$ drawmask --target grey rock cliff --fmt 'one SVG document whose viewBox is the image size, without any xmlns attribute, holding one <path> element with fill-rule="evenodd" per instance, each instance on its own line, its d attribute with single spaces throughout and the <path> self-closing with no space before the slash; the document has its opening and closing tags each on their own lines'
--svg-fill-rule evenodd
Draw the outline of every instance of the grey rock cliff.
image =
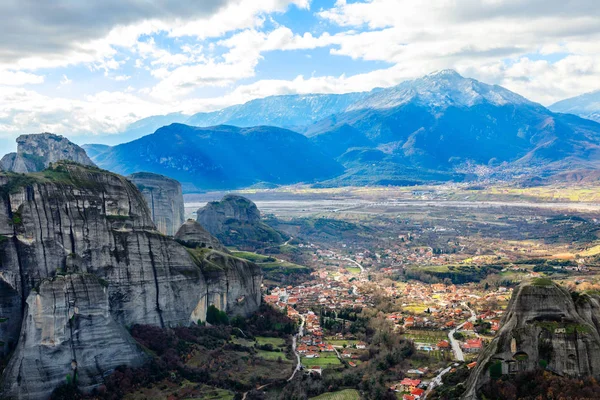
<svg viewBox="0 0 600 400">
<path fill-rule="evenodd" d="M 175 233 L 184 222 L 184 203 L 181 185 L 178 181 L 159 174 L 140 172 L 127 176 L 138 188 L 145 198 L 151 213 L 152 219 L 160 232 L 167 235 L 173 236 Z"/>
<path fill-rule="evenodd" d="M 221 242 L 202 227 L 199 223 L 192 219 L 188 219 L 179 229 L 175 235 L 175 239 L 182 244 L 193 247 L 210 248 L 226 253 L 230 253 Z"/>
<path fill-rule="evenodd" d="M 241 196 L 235 195 L 227 195 L 220 201 L 209 202 L 205 207 L 199 209 L 197 213 L 197 221 L 208 231 L 226 245 L 254 248 L 261 245 L 270 244 L 279 244 L 283 242 L 281 234 L 263 222 L 261 220 L 259 211 L 255 204 L 250 200 Z"/>
<path fill-rule="evenodd" d="M 462 399 L 478 399 L 477 391 L 491 379 L 537 369 L 544 368 L 557 374 L 570 377 L 589 376 L 600 377 L 600 336 L 599 332 L 600 304 L 597 297 L 584 294 L 575 301 L 567 290 L 549 282 L 535 281 L 531 283 L 522 283 L 514 292 L 502 322 L 502 326 L 496 336 L 479 357 L 477 363 L 467 382 L 467 389 Z"/>
<path fill-rule="evenodd" d="M 260 288 L 262 281 L 262 272 L 259 266 L 253 263 L 216 250 L 196 247 L 188 250 L 198 266 L 202 269 L 208 287 L 205 307 L 212 304 L 221 310 L 225 310 L 232 315 L 246 315 L 260 307 L 261 297 Z M 203 309 L 204 315 L 197 313 L 198 319 L 205 320 L 205 309 Z"/>
<path fill-rule="evenodd" d="M 108 290 L 101 284 L 96 276 L 88 274 L 73 274 L 44 281 L 40 286 L 38 292 L 31 292 L 27 299 L 21 338 L 4 376 L 5 393 L 13 397 L 37 399 L 46 397 L 49 389 L 76 378 L 78 384 L 84 387 L 92 387 L 102 383 L 103 375 L 121 365 L 139 366 L 146 360 L 146 356 L 124 328 L 117 323 L 110 314 Z"/>
<path fill-rule="evenodd" d="M 56 378 L 71 366 L 71 361 L 63 352 L 73 344 L 68 332 L 58 338 L 65 343 L 58 348 L 47 341 L 45 332 L 64 330 L 64 321 L 61 316 L 65 313 L 64 296 L 75 299 L 74 307 L 90 310 L 79 314 L 92 316 L 91 322 L 82 318 L 77 363 L 83 389 L 94 386 L 98 371 L 107 372 L 115 366 L 109 362 L 99 363 L 96 371 L 83 372 L 100 352 L 112 353 L 112 342 L 124 347 L 131 339 L 122 327 L 137 324 L 149 324 L 165 327 L 189 324 L 205 318 L 207 306 L 216 301 L 227 313 L 244 314 L 255 310 L 260 302 L 261 271 L 249 263 L 237 263 L 233 269 L 225 258 L 203 261 L 174 240 L 156 231 L 146 201 L 135 185 L 123 177 L 99 169 L 60 161 L 50 169 L 30 175 L 0 174 L 0 286 L 3 290 L 0 310 L 8 319 L 0 323 L 0 340 L 4 356 L 15 349 L 13 357 L 4 373 L 2 395 L 22 398 L 44 398 L 66 377 Z M 36 351 L 39 357 L 39 379 L 23 379 L 23 366 L 28 365 Z M 123 358 L 114 357 L 120 363 L 134 366 L 139 360 L 139 355 L 123 350 Z M 85 305 L 86 295 L 99 305 Z"/>
<path fill-rule="evenodd" d="M 94 164 L 89 158 L 83 149 L 62 136 L 49 133 L 43 133 L 39 134 L 34 134 L 22 135 L 17 138 L 17 152 L 5 155 L 0 161 L 0 169 L 13 172 L 24 173 L 40 171 L 46 168 L 52 163 L 63 160 L 67 160 L 90 166 L 94 166 Z"/>
</svg>

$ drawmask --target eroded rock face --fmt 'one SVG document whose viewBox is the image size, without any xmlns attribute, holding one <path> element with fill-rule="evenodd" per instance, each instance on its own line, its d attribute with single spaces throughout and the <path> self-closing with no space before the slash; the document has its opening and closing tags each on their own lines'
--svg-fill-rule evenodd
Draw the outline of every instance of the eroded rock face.
<svg viewBox="0 0 600 400">
<path fill-rule="evenodd" d="M 220 310 L 224 310 L 233 315 L 246 315 L 260 307 L 261 297 L 260 288 L 262 281 L 262 271 L 258 265 L 216 250 L 197 247 L 189 250 L 197 264 L 202 270 L 208 285 L 207 298 L 208 305 L 213 304 Z M 205 320 L 202 315 L 198 314 L 199 320 Z"/>
<path fill-rule="evenodd" d="M 279 244 L 283 242 L 282 236 L 276 231 L 260 220 L 260 212 L 254 203 L 248 199 L 237 195 L 227 195 L 220 201 L 210 202 L 204 207 L 199 209 L 197 213 L 197 220 L 204 228 L 220 240 L 225 245 L 254 248 L 258 245 L 263 245 L 266 243 L 275 244 Z"/>
<path fill-rule="evenodd" d="M 175 239 L 186 246 L 191 247 L 197 247 L 214 249 L 226 253 L 230 253 L 223 244 L 206 230 L 196 221 L 192 219 L 188 219 L 179 229 L 175 235 Z"/>
<path fill-rule="evenodd" d="M 27 399 L 38 399 L 48 397 L 53 388 L 63 383 L 77 379 L 77 383 L 84 387 L 92 387 L 101 384 L 104 374 L 121 365 L 139 366 L 146 360 L 146 356 L 124 328 L 113 319 L 110 312 L 108 290 L 93 274 L 74 274 L 43 281 L 37 291 L 31 292 L 27 299 L 20 341 L 3 377 L 5 383 L 4 396 Z"/>
<path fill-rule="evenodd" d="M 549 282 L 522 283 L 514 292 L 504 317 L 501 329 L 493 340 L 479 357 L 477 365 L 469 378 L 463 399 L 477 399 L 477 391 L 492 378 L 545 368 L 560 375 L 569 377 L 588 376 L 600 377 L 600 338 L 598 327 L 600 304 L 597 297 L 582 295 L 575 301 L 567 290 Z"/>
<path fill-rule="evenodd" d="M 173 236 L 184 222 L 184 203 L 181 185 L 178 181 L 162 175 L 144 172 L 140 172 L 127 176 L 138 188 L 145 198 L 151 213 L 152 219 L 160 232 L 167 235 Z"/>
<path fill-rule="evenodd" d="M 260 302 L 261 272 L 248 263 L 236 264 L 233 271 L 222 258 L 206 264 L 191 256 L 190 250 L 157 231 L 145 200 L 135 185 L 123 177 L 91 167 L 59 161 L 50 169 L 34 175 L 0 175 L 0 285 L 2 292 L 1 313 L 9 318 L 0 324 L 0 337 L 5 355 L 15 348 L 14 356 L 4 374 L 3 391 L 24 398 L 42 398 L 47 396 L 28 396 L 44 384 L 47 395 L 59 383 L 64 382 L 65 376 L 57 377 L 71 367 L 71 361 L 62 353 L 70 341 L 62 315 L 73 307 L 64 304 L 65 296 L 74 296 L 78 299 L 90 298 L 89 302 L 77 307 L 88 310 L 79 314 L 92 316 L 91 322 L 83 318 L 78 338 L 81 349 L 77 361 L 80 366 L 93 365 L 96 352 L 112 353 L 111 343 L 129 343 L 129 334 L 122 327 L 137 324 L 149 324 L 165 327 L 183 325 L 205 319 L 207 306 L 219 298 L 211 293 L 225 293 L 225 301 L 218 300 L 226 312 L 243 313 L 254 311 Z M 39 382 L 32 378 L 15 380 L 37 351 Z M 89 372 L 89 380 L 80 380 L 83 390 L 95 384 L 98 371 L 106 372 L 114 366 L 108 362 Z M 139 357 L 114 358 L 121 364 L 136 365 Z M 254 299 L 240 308 L 236 302 L 239 297 Z M 95 347 L 91 338 L 97 338 Z"/>
<path fill-rule="evenodd" d="M 22 173 L 36 172 L 45 169 L 52 163 L 63 160 L 69 160 L 83 165 L 94 166 L 94 164 L 89 158 L 83 149 L 62 136 L 49 133 L 43 133 L 39 134 L 34 134 L 22 135 L 17 138 L 17 152 L 5 155 L 0 161 L 0 169 L 7 171 Z"/>
</svg>

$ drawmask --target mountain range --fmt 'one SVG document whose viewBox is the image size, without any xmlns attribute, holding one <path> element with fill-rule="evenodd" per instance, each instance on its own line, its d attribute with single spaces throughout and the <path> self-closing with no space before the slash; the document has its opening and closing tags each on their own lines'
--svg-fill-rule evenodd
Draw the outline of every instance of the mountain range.
<svg viewBox="0 0 600 400">
<path fill-rule="evenodd" d="M 247 186 L 259 183 L 278 184 L 309 182 L 325 185 L 385 184 L 402 185 L 436 181 L 460 181 L 477 177 L 495 177 L 503 179 L 527 176 L 547 176 L 570 170 L 594 170 L 600 166 L 600 123 L 568 114 L 556 113 L 502 87 L 463 77 L 453 70 L 444 70 L 385 89 L 339 95 L 276 96 L 255 100 L 214 113 L 197 114 L 186 120 L 187 124 L 215 124 L 260 125 L 252 128 L 235 128 L 231 126 L 196 128 L 181 124 L 172 124 L 138 140 L 113 147 L 85 146 L 98 166 L 124 174 L 143 170 L 170 176 L 181 181 L 186 191 Z M 266 125 L 292 126 L 296 132 Z"/>
<path fill-rule="evenodd" d="M 549 109 L 555 112 L 570 113 L 589 119 L 600 122 L 600 90 L 578 96 L 560 101 L 550 106 Z"/>
<path fill-rule="evenodd" d="M 145 136 L 131 142 L 112 147 L 94 157 L 100 167 L 126 175 L 141 171 L 152 172 L 168 176 L 181 182 L 184 192 L 191 192 L 206 189 L 222 189 L 246 187 L 262 182 L 280 185 L 301 182 L 313 182 L 334 177 L 342 173 L 344 169 L 338 162 L 326 156 L 306 137 L 298 133 L 281 128 L 264 126 L 245 128 L 224 125 L 208 128 L 193 127 L 181 124 L 172 124 L 157 130 L 154 134 Z"/>
</svg>

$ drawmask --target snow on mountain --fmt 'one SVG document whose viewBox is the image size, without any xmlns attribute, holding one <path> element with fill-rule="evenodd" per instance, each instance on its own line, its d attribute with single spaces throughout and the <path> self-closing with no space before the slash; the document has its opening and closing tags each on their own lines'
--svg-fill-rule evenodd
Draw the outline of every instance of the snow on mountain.
<svg viewBox="0 0 600 400">
<path fill-rule="evenodd" d="M 223 124 L 244 127 L 267 125 L 289 128 L 294 128 L 307 125 L 334 114 L 344 111 L 353 104 L 369 96 L 373 92 L 359 92 L 343 94 L 317 94 L 272 96 L 253 100 L 240 105 L 235 105 L 218 111 L 206 113 L 198 113 L 189 118 L 185 124 L 205 127 Z"/>
<path fill-rule="evenodd" d="M 600 90 L 588 93 L 578 96 L 560 101 L 550 106 L 549 109 L 555 112 L 568 113 L 574 114 L 578 116 L 600 122 Z"/>
<path fill-rule="evenodd" d="M 434 109 L 444 109 L 450 106 L 470 107 L 485 102 L 494 105 L 517 104 L 535 104 L 521 96 L 497 85 L 489 85 L 470 78 L 465 78 L 453 70 L 442 70 L 414 80 L 406 81 L 396 86 L 379 91 L 366 99 L 351 106 L 348 111 L 364 109 L 383 109 L 396 107 L 408 103 L 412 103 Z"/>
</svg>

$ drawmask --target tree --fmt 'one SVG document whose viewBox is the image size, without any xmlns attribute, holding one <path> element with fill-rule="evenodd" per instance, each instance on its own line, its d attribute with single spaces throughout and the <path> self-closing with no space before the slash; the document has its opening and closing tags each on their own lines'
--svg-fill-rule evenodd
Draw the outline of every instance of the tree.
<svg viewBox="0 0 600 400">
<path fill-rule="evenodd" d="M 225 325 L 229 323 L 229 320 L 227 315 L 225 312 L 221 311 L 214 305 L 210 305 L 207 310 L 206 321 L 211 324 L 216 325 Z"/>
</svg>

